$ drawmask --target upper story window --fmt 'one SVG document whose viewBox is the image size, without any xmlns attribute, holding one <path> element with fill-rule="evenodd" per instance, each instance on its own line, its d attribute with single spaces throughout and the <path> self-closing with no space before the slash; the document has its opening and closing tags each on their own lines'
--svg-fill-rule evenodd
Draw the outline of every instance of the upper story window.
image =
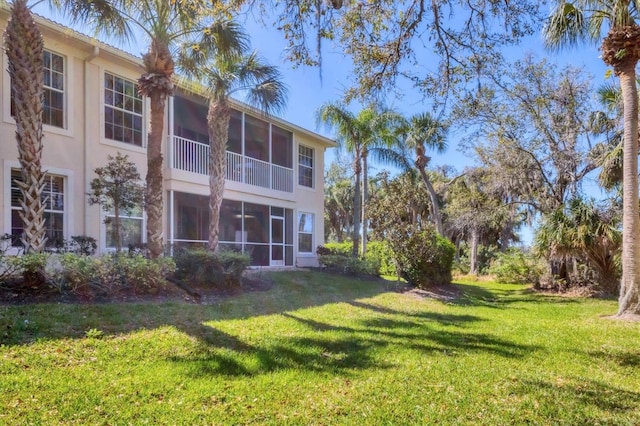
<svg viewBox="0 0 640 426">
<path fill-rule="evenodd" d="M 65 61 L 64 57 L 47 50 L 44 50 L 44 82 L 43 105 L 43 124 L 61 128 L 65 128 Z M 12 94 L 11 103 L 11 115 L 15 117 L 15 109 L 14 98 Z"/>
<path fill-rule="evenodd" d="M 314 161 L 314 149 L 301 145 L 299 145 L 298 165 L 298 169 L 299 185 L 308 187 L 313 189 L 314 183 L 313 175 Z"/>
<path fill-rule="evenodd" d="M 105 73 L 104 97 L 105 109 L 105 138 L 131 144 L 138 146 L 142 146 L 143 142 L 143 101 L 138 92 L 138 88 L 135 82 L 107 73 Z"/>
</svg>

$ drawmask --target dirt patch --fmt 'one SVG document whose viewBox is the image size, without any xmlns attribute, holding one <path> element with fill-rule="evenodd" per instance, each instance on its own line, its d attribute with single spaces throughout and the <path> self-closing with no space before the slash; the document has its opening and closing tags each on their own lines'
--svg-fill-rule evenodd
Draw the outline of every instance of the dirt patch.
<svg viewBox="0 0 640 426">
<path fill-rule="evenodd" d="M 403 292 L 411 296 L 419 298 L 427 298 L 434 299 L 445 302 L 453 302 L 461 296 L 461 290 L 453 285 L 440 285 L 431 287 L 428 289 L 421 289 L 410 287 L 406 288 Z"/>
</svg>

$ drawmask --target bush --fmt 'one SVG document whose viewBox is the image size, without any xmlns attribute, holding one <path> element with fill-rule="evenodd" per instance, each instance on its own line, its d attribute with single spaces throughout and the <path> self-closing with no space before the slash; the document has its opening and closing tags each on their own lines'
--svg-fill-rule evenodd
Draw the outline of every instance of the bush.
<svg viewBox="0 0 640 426">
<path fill-rule="evenodd" d="M 317 251 L 317 255 L 326 254 L 333 254 L 347 256 L 352 256 L 353 244 L 352 242 L 345 242 L 339 243 L 335 242 L 331 242 L 317 248 L 321 251 Z"/>
<path fill-rule="evenodd" d="M 379 274 L 384 275 L 393 276 L 397 275 L 395 258 L 392 250 L 389 244 L 384 241 L 370 241 L 367 245 L 367 251 L 365 257 L 370 260 L 379 262 Z"/>
<path fill-rule="evenodd" d="M 25 286 L 34 287 L 38 287 L 44 285 L 46 282 L 45 270 L 49 255 L 45 253 L 31 253 L 13 257 L 11 257 L 8 261 L 12 269 L 17 273 L 22 273 Z"/>
<path fill-rule="evenodd" d="M 175 278 L 184 282 L 191 283 L 198 285 L 223 285 L 229 287 L 235 287 L 240 286 L 243 273 L 247 269 L 250 264 L 250 259 L 247 254 L 226 250 L 214 252 L 204 249 L 184 249 L 176 252 L 174 256 L 176 267 Z"/>
<path fill-rule="evenodd" d="M 538 283 L 542 275 L 543 271 L 539 263 L 533 256 L 526 254 L 520 249 L 512 248 L 502 253 L 498 253 L 489 270 L 490 273 L 495 275 L 498 281 L 506 283 Z"/>
<path fill-rule="evenodd" d="M 376 258 L 367 258 L 363 259 L 354 257 L 350 255 L 336 254 L 325 254 L 323 255 L 318 255 L 320 265 L 332 271 L 349 274 L 358 275 L 379 275 L 380 265 L 380 261 Z"/>
<path fill-rule="evenodd" d="M 410 226 L 399 226 L 392 228 L 389 243 L 395 255 L 403 277 L 411 284 L 421 288 L 427 288 L 433 285 L 447 284 L 451 283 L 452 276 L 451 271 L 455 253 L 455 246 L 447 239 L 437 234 L 433 227 L 417 230 Z"/>
<path fill-rule="evenodd" d="M 66 253 L 58 256 L 59 268 L 54 267 L 48 274 L 50 282 L 62 292 L 81 293 L 101 292 L 112 295 L 126 289 L 130 289 L 137 294 L 155 292 L 163 285 L 167 276 L 175 270 L 175 264 L 172 258 L 148 259 L 139 255 L 129 256 L 123 254 L 115 255 L 105 255 L 97 258 L 73 253 Z"/>
</svg>

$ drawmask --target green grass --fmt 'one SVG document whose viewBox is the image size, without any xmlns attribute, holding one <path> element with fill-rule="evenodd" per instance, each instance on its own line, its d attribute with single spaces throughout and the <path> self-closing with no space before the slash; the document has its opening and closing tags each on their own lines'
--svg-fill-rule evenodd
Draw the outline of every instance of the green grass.
<svg viewBox="0 0 640 426">
<path fill-rule="evenodd" d="M 640 424 L 640 324 L 604 318 L 616 310 L 616 301 L 565 298 L 535 295 L 522 286 L 479 282 L 457 284 L 464 294 L 452 304 L 391 291 L 393 283 L 360 281 L 314 272 L 283 272 L 270 275 L 276 283 L 270 291 L 247 294 L 209 306 L 174 303 L 156 304 L 0 306 L 0 424 L 359 424 Z"/>
</svg>

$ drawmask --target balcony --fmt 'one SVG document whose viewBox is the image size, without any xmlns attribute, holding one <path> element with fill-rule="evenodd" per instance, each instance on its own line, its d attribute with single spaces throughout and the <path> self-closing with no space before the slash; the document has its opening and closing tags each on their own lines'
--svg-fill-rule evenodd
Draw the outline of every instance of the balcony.
<svg viewBox="0 0 640 426">
<path fill-rule="evenodd" d="M 226 156 L 227 164 L 225 177 L 227 181 L 233 181 L 259 187 L 291 193 L 293 192 L 293 169 L 288 168 L 243 155 L 227 151 Z M 183 138 L 174 136 L 170 146 L 169 167 L 203 175 L 208 175 L 208 162 L 210 150 L 209 145 Z"/>
</svg>

